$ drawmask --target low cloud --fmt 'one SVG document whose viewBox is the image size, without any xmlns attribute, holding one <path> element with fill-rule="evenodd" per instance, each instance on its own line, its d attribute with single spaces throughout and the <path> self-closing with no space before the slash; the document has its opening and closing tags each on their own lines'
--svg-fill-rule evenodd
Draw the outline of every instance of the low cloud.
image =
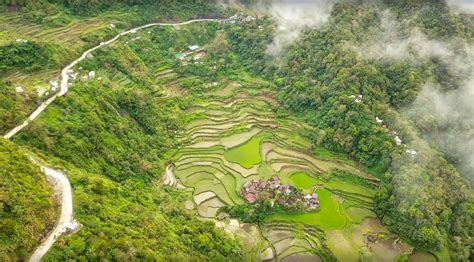
<svg viewBox="0 0 474 262">
<path fill-rule="evenodd" d="M 242 8 L 245 6 L 238 0 L 217 0 L 217 5 L 225 9 L 228 8 Z"/>
<path fill-rule="evenodd" d="M 415 61 L 421 59 L 432 57 L 450 57 L 454 55 L 448 46 L 444 43 L 436 40 L 430 39 L 417 28 L 413 28 L 407 31 L 406 26 L 399 23 L 391 14 L 388 10 L 387 10 L 380 13 L 381 25 L 381 33 L 374 39 L 378 39 L 368 43 L 359 48 L 361 54 L 368 58 L 375 59 L 391 59 L 400 60 L 411 59 Z"/>
<path fill-rule="evenodd" d="M 418 126 L 422 129 L 428 139 L 434 139 L 439 145 L 441 150 L 448 155 L 457 167 L 460 172 L 472 182 L 474 182 L 474 77 L 474 72 L 471 65 L 470 73 L 456 90 L 444 91 L 442 86 L 438 84 L 426 83 L 413 104 L 407 111 L 408 117 Z"/>
<path fill-rule="evenodd" d="M 439 147 L 457 167 L 459 171 L 471 181 L 474 182 L 474 46 L 462 39 L 451 39 L 444 41 L 429 38 L 418 28 L 409 28 L 409 21 L 397 21 L 387 10 L 381 13 L 381 34 L 375 37 L 376 41 L 367 44 L 359 48 L 359 53 L 369 59 L 386 60 L 402 60 L 417 64 L 433 59 L 446 68 L 446 75 L 437 75 L 424 84 L 414 103 L 406 109 L 404 113 L 421 131 L 426 141 L 435 141 Z M 448 79 L 449 86 L 442 86 L 442 83 L 437 83 L 435 79 Z"/>
<path fill-rule="evenodd" d="M 301 32 L 307 28 L 318 28 L 322 25 L 329 19 L 331 11 L 336 1 L 330 0 L 276 0 L 267 5 L 260 4 L 260 8 L 270 15 L 277 25 L 277 29 L 272 42 L 267 49 L 267 53 L 274 56 L 280 55 L 285 47 L 290 45 L 299 39 Z"/>
<path fill-rule="evenodd" d="M 474 12 L 474 1 L 472 0 L 448 0 L 447 3 L 455 10 L 461 13 L 469 13 L 473 14 Z"/>
</svg>

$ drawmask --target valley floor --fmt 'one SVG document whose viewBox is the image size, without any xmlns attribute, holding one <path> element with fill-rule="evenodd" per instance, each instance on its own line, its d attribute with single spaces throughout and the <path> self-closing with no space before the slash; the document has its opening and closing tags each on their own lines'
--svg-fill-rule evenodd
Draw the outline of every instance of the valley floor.
<svg viewBox="0 0 474 262">
<path fill-rule="evenodd" d="M 200 19 L 178 24 L 150 24 L 127 31 L 89 50 L 63 70 L 60 92 L 31 115 L 29 119 L 6 135 L 7 140 L 24 128 L 14 141 L 66 162 L 73 171 L 69 177 L 74 188 L 75 212 L 84 229 L 72 237 L 61 236 L 66 246 L 55 244 L 49 254 L 49 260 L 79 256 L 83 259 L 121 259 L 143 247 L 137 257 L 183 259 L 198 256 L 205 259 L 209 250 L 222 252 L 214 257 L 229 256 L 233 250 L 212 246 L 214 239 L 227 239 L 222 230 L 215 233 L 215 228 L 204 223 L 194 226 L 195 214 L 202 221 L 210 221 L 230 235 L 241 240 L 249 258 L 256 260 L 297 261 L 392 261 L 408 258 L 412 261 L 436 260 L 432 255 L 418 251 L 385 228 L 374 212 L 374 198 L 380 180 L 360 164 L 323 148 L 315 148 L 307 135 L 312 129 L 295 117 L 291 116 L 277 100 L 272 84 L 254 76 L 232 74 L 218 75 L 218 63 L 190 53 L 188 61 L 172 58 L 191 43 L 200 41 L 195 31 L 205 32 L 208 38 L 219 29 L 213 25 L 183 25 L 216 19 Z M 257 212 L 242 196 L 242 186 L 253 179 L 267 180 L 274 177 L 307 195 L 317 194 L 321 205 L 316 211 L 291 211 L 279 209 L 263 215 L 254 223 L 246 220 Z M 62 195 L 61 219 L 47 239 L 32 256 L 31 261 L 38 261 L 65 230 L 76 225 L 73 219 L 71 187 L 63 173 L 46 167 L 41 168 Z M 183 34 L 179 48 L 160 40 Z M 140 32 L 135 31 L 159 25 L 180 25 L 163 29 L 155 28 Z M 199 247 L 189 247 L 189 239 L 207 242 Z M 175 242 L 181 247 L 184 255 L 173 257 Z M 223 212 L 233 208 L 242 210 L 242 214 L 232 216 Z M 211 49 L 204 45 L 199 52 L 211 56 Z M 155 183 L 165 166 L 162 178 L 163 189 Z M 69 81 L 74 72 L 80 76 Z M 115 253 L 109 252 L 113 245 Z M 69 91 L 68 97 L 61 97 Z M 88 57 L 95 50 L 94 56 Z M 57 103 L 51 104 L 58 97 Z"/>
</svg>

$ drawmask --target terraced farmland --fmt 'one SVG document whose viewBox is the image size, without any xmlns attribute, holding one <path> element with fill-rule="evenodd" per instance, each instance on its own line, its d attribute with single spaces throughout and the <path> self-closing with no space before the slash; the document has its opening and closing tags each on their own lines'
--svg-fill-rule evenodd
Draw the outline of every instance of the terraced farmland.
<svg viewBox="0 0 474 262">
<path fill-rule="evenodd" d="M 294 214 L 280 213 L 272 215 L 260 228 L 265 240 L 263 244 L 253 245 L 251 249 L 258 247 L 262 259 L 292 260 L 332 260 L 336 258 L 345 261 L 356 260 L 361 256 L 368 258 L 380 258 L 389 249 L 395 254 L 392 258 L 407 251 L 407 246 L 400 242 L 395 242 L 396 237 L 390 234 L 393 245 L 381 245 L 379 249 L 372 250 L 366 247 L 366 237 L 370 234 L 389 234 L 385 229 L 367 226 L 369 219 L 374 219 L 375 215 L 372 210 L 374 194 L 378 179 L 360 168 L 345 161 L 319 159 L 315 156 L 309 140 L 302 135 L 307 131 L 305 126 L 288 117 L 278 117 L 276 113 L 279 106 L 267 90 L 248 90 L 235 83 L 231 83 L 212 93 L 208 93 L 198 103 L 187 109 L 191 120 L 187 124 L 183 146 L 173 158 L 173 172 L 180 185 L 193 189 L 193 198 L 197 213 L 206 219 L 218 219 L 218 210 L 225 205 L 240 205 L 246 203 L 239 193 L 244 183 L 252 179 L 268 179 L 276 174 L 283 183 L 289 183 L 307 193 L 317 192 L 320 198 L 321 206 L 320 211 Z M 338 242 L 345 243 L 347 252 L 339 253 Z"/>
</svg>

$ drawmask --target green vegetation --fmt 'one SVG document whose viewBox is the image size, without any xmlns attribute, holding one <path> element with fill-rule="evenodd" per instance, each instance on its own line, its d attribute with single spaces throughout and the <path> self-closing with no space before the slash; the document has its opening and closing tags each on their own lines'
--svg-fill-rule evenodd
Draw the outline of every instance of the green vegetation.
<svg viewBox="0 0 474 262">
<path fill-rule="evenodd" d="M 26 71 L 35 71 L 46 68 L 52 68 L 58 65 L 57 59 L 53 50 L 58 48 L 44 44 L 39 44 L 35 42 L 27 42 L 25 43 L 22 42 L 18 43 L 13 43 L 4 46 L 0 46 L 0 72 L 5 72 L 10 70 L 19 68 Z"/>
<path fill-rule="evenodd" d="M 46 261 L 66 260 L 72 258 L 83 260 L 171 260 L 245 260 L 240 242 L 230 239 L 226 233 L 215 228 L 213 223 L 200 221 L 190 211 L 186 211 L 182 204 L 189 194 L 161 188 L 158 182 L 164 170 L 164 165 L 173 150 L 179 146 L 183 124 L 183 110 L 190 102 L 188 98 L 161 95 L 172 88 L 179 88 L 180 79 L 155 77 L 172 66 L 166 58 L 174 56 L 161 44 L 161 38 L 168 38 L 174 30 L 153 29 L 150 34 L 143 32 L 141 41 L 125 44 L 136 36 L 132 36 L 110 47 L 94 53 L 94 58 L 88 59 L 76 67 L 80 79 L 90 71 L 98 72 L 96 78 L 74 82 L 67 96 L 60 97 L 23 132 L 14 138 L 15 142 L 39 154 L 50 162 L 67 171 L 74 192 L 74 215 L 84 226 L 76 235 L 62 237 L 45 257 Z M 196 32 L 216 28 L 213 24 L 192 25 Z M 181 43 L 191 41 L 192 34 L 183 33 Z"/>
<path fill-rule="evenodd" d="M 301 255 L 310 261 L 337 261 L 331 250 L 327 247 L 327 238 L 322 230 L 314 226 L 302 224 L 293 224 L 278 222 L 274 222 L 266 224 L 262 233 L 265 237 L 271 243 L 276 253 L 277 258 L 282 260 Z"/>
<path fill-rule="evenodd" d="M 2 102 L 0 106 L 0 120 L 0 132 L 4 133 L 16 125 L 20 124 L 37 105 L 37 101 L 46 100 L 52 93 L 50 81 L 58 79 L 61 68 L 78 57 L 83 51 L 108 39 L 129 28 L 153 22 L 164 21 L 183 21 L 198 17 L 216 17 L 220 12 L 210 3 L 204 4 L 200 1 L 182 1 L 164 4 L 156 1 L 91 1 L 16 1 L 2 0 L 0 6 L 0 91 Z M 14 89 L 20 85 L 25 92 L 17 94 Z M 178 47 L 182 48 L 190 43 L 182 42 Z M 175 39 L 179 41 L 180 37 L 168 38 Z"/>
<path fill-rule="evenodd" d="M 412 247 L 436 254 L 441 261 L 463 261 L 472 259 L 473 194 L 454 166 L 462 158 L 438 137 L 438 131 L 472 130 L 456 114 L 451 125 L 437 125 L 434 114 L 419 108 L 407 115 L 404 109 L 411 106 L 427 81 L 439 84 L 443 93 L 458 90 L 464 78 L 449 71 L 447 62 L 434 56 L 417 57 L 414 49 L 403 59 L 395 60 L 365 56 L 364 47 L 385 34 L 385 9 L 398 24 L 397 34 L 407 37 L 417 28 L 431 41 L 446 41 L 456 57 L 463 56 L 461 45 L 471 43 L 474 31 L 470 17 L 451 12 L 443 1 L 385 1 L 376 5 L 344 1 L 334 5 L 327 23 L 317 28 L 306 28 L 298 41 L 286 46 L 277 59 L 268 55 L 267 49 L 277 25 L 267 18 L 232 24 L 205 23 L 178 27 L 150 28 L 125 37 L 109 47 L 102 48 L 74 68 L 81 80 L 90 71 L 96 71 L 97 78 L 75 81 L 67 95 L 60 98 L 24 131 L 14 138 L 14 142 L 67 170 L 74 190 L 75 214 L 85 227 L 70 237 L 64 236 L 48 254 L 47 260 L 216 260 L 245 260 L 244 249 L 257 250 L 272 246 L 280 259 L 308 252 L 324 260 L 353 260 L 407 259 Z M 222 14 L 214 6 L 198 1 L 165 2 L 157 1 L 45 1 L 3 1 L 7 6 L 0 17 L 0 77 L 0 130 L 4 131 L 23 120 L 39 100 L 40 93 L 61 67 L 84 50 L 132 26 L 154 21 L 172 21 L 198 17 L 214 17 Z M 263 202 L 257 208 L 247 206 L 238 193 L 245 182 L 255 178 L 267 179 L 274 175 L 308 193 L 316 185 L 322 209 L 311 213 L 298 213 Z M 219 208 L 245 221 L 257 222 L 267 239 L 262 246 L 243 247 L 215 227 L 196 218 L 196 214 L 208 218 L 222 218 Z M 177 188 L 187 188 L 182 191 L 158 186 L 167 163 L 172 163 Z M 191 44 L 200 45 L 205 57 L 198 58 L 191 53 L 183 62 L 175 57 Z M 1 254 L 5 257 L 25 258 L 33 241 L 23 251 L 15 247 Z M 195 200 L 195 210 L 185 211 L 182 203 Z M 371 249 L 365 241 L 367 233 L 376 239 Z M 14 163 L 7 173 L 11 174 L 23 163 L 25 159 Z M 23 241 L 24 234 L 6 245 L 14 246 Z M 19 84 L 27 89 L 21 94 L 14 91 Z M 8 181 L 5 188 L 14 188 L 15 181 Z M 408 154 L 407 149 L 416 149 L 417 155 Z M 401 146 L 396 142 L 396 135 L 403 139 Z M 15 42 L 17 38 L 27 39 L 27 43 Z M 31 219 L 46 218 L 44 213 Z"/>
<path fill-rule="evenodd" d="M 167 58 L 162 50 L 166 47 L 166 43 L 161 44 L 160 37 L 168 37 L 170 30 L 155 29 L 155 34 L 129 46 L 122 43 L 117 44 L 117 49 L 109 48 L 102 49 L 97 52 L 97 59 L 86 59 L 77 67 L 84 67 L 79 73 L 83 76 L 94 69 L 104 80 L 93 79 L 83 83 L 79 81 L 73 86 L 67 96 L 58 98 L 56 103 L 50 106 L 43 116 L 28 127 L 28 131 L 19 135 L 16 142 L 32 144 L 37 148 L 68 161 L 79 167 L 103 174 L 117 181 L 122 181 L 137 174 L 146 179 L 157 177 L 162 171 L 163 157 L 169 150 L 177 146 L 177 132 L 182 125 L 181 115 L 182 109 L 188 102 L 182 99 L 163 99 L 156 95 L 158 83 L 162 89 L 167 85 L 163 82 L 155 83 L 153 67 L 163 66 L 163 59 Z M 194 28 L 214 28 L 212 24 L 206 26 L 199 25 Z M 142 47 L 148 45 L 154 48 L 142 51 Z M 184 33 L 180 36 L 184 39 L 192 35 Z M 167 79 L 168 83 L 174 79 Z M 100 68 L 110 68 L 105 70 Z"/>
<path fill-rule="evenodd" d="M 351 221 L 358 224 L 362 223 L 364 219 L 372 217 L 372 218 L 376 217 L 376 214 L 373 212 L 367 209 L 356 207 L 348 207 L 350 208 L 346 209 L 347 214 L 350 216 Z"/>
<path fill-rule="evenodd" d="M 314 151 L 315 155 L 320 158 L 331 160 L 331 159 L 334 160 L 343 161 L 344 163 L 353 164 L 355 162 L 349 159 L 348 158 L 346 154 L 334 152 L 322 147 L 316 147 L 316 148 Z"/>
<path fill-rule="evenodd" d="M 43 16 L 55 16 L 54 12 L 65 11 L 69 13 L 82 14 L 92 14 L 101 12 L 111 8 L 122 7 L 150 7 L 158 8 L 161 7 L 176 11 L 180 10 L 180 8 L 184 8 L 188 5 L 195 4 L 195 6 L 210 6 L 208 1 L 189 1 L 171 2 L 147 0 L 144 1 L 140 0 L 134 0 L 130 1 L 126 0 L 102 1 L 63 0 L 59 0 L 51 1 L 47 0 L 29 1 L 0 0 L 0 5 L 12 8 L 20 8 L 27 9 L 21 11 L 28 11 L 27 15 L 39 22 L 47 22 L 41 19 L 49 19 Z M 199 8 L 196 12 L 198 13 Z"/>
<path fill-rule="evenodd" d="M 200 221 L 193 215 L 184 209 L 182 204 L 188 195 L 171 190 L 164 190 L 148 182 L 132 179 L 119 183 L 101 175 L 67 165 L 68 175 L 74 188 L 74 215 L 84 226 L 80 231 L 70 237 L 63 237 L 64 242 L 58 240 L 54 247 L 45 257 L 45 261 L 66 260 L 73 257 L 82 260 L 128 260 L 132 259 L 145 260 L 193 260 L 225 260 L 242 261 L 244 255 L 238 242 L 232 240 L 222 231 L 215 228 L 213 223 Z"/>
<path fill-rule="evenodd" d="M 345 225 L 347 221 L 347 218 L 344 212 L 341 208 L 337 200 L 334 198 L 332 193 L 327 190 L 323 188 L 318 188 L 316 191 L 319 197 L 320 203 L 320 210 L 316 212 L 307 213 L 301 214 L 284 214 L 282 213 L 273 215 L 268 218 L 271 221 L 281 221 L 279 220 L 288 221 L 300 222 L 302 223 L 312 225 L 316 225 L 325 230 L 336 229 L 342 229 Z"/>
<path fill-rule="evenodd" d="M 33 165 L 26 156 L 24 151 L 12 143 L 0 138 L 0 252 L 0 260 L 6 261 L 17 260 L 26 260 L 40 241 L 53 226 L 56 218 L 56 209 L 53 199 L 53 191 L 46 181 L 46 177 L 41 172 L 38 166 Z"/>
<path fill-rule="evenodd" d="M 361 224 L 365 218 L 375 216 L 373 210 L 373 201 L 377 179 L 357 168 L 354 161 L 342 160 L 334 156 L 325 159 L 315 158 L 306 138 L 299 135 L 307 132 L 305 127 L 298 125 L 290 115 L 279 110 L 278 117 L 272 109 L 275 104 L 270 90 L 248 90 L 246 82 L 262 82 L 257 79 L 250 81 L 251 77 L 245 76 L 245 80 L 235 77 L 241 86 L 235 84 L 232 92 L 228 92 L 225 84 L 203 96 L 186 110 L 188 119 L 182 147 L 173 158 L 174 174 L 178 180 L 184 187 L 193 189 L 193 194 L 198 214 L 207 218 L 212 217 L 219 219 L 225 213 L 244 222 L 258 224 L 264 231 L 276 224 L 293 227 L 298 223 L 314 226 L 320 230 L 318 236 L 325 235 L 337 228 L 348 232 L 342 235 L 349 241 L 355 241 L 355 250 L 363 244 L 358 236 L 353 236 L 350 232 L 363 230 Z M 306 194 L 317 184 L 322 210 L 306 213 L 290 205 L 271 204 L 271 195 L 258 195 L 255 204 L 246 204 L 238 194 L 242 189 L 242 185 L 252 179 L 268 179 L 277 174 L 284 183 L 292 183 Z M 308 249 L 303 244 L 308 241 L 269 240 L 276 248 L 280 259 Z M 323 242 L 314 251 L 329 260 L 334 258 L 325 252 L 335 252 Z M 203 192 L 212 192 L 206 200 L 202 201 Z M 255 245 L 248 245 L 248 250 L 254 250 Z M 229 150 L 225 149 L 229 144 L 233 145 Z M 219 213 L 215 212 L 216 207 L 221 209 Z M 229 95 L 223 98 L 224 91 Z"/>
<path fill-rule="evenodd" d="M 292 183 L 296 188 L 303 189 L 311 189 L 315 186 L 318 181 L 318 179 L 314 178 L 303 172 L 298 172 L 291 175 L 290 174 L 290 179 Z"/>
<path fill-rule="evenodd" d="M 228 161 L 240 164 L 241 165 L 246 168 L 250 168 L 260 163 L 262 160 L 260 153 L 260 139 L 255 137 L 244 144 L 237 146 L 239 147 L 232 148 L 225 152 L 224 156 Z"/>
<path fill-rule="evenodd" d="M 11 128 L 13 128 L 16 123 L 21 123 L 27 117 L 27 113 L 35 106 L 38 99 L 37 93 L 30 93 L 23 95 L 18 94 L 14 88 L 7 87 L 6 82 L 0 81 L 0 122 L 2 123 L 0 126 L 0 131 L 3 134 Z M 18 105 L 25 105 L 26 108 L 17 108 Z"/>
<path fill-rule="evenodd" d="M 254 29 L 263 24 L 258 21 L 239 27 L 229 27 L 227 32 L 231 48 L 247 71 L 264 76 L 277 84 L 279 101 L 313 128 L 309 134 L 315 148 L 322 147 L 345 155 L 361 163 L 383 181 L 376 196 L 375 210 L 386 226 L 420 249 L 434 251 L 450 248 L 452 260 L 467 260 L 472 249 L 472 223 L 460 223 L 474 219 L 472 194 L 455 168 L 445 160 L 437 150 L 448 153 L 448 159 L 456 165 L 461 155 L 455 153 L 456 146 L 442 146 L 446 142 L 438 138 L 439 132 L 465 130 L 464 119 L 458 117 L 456 121 L 445 125 L 437 125 L 435 112 L 423 112 L 424 108 L 420 107 L 408 118 L 396 111 L 412 104 L 425 83 L 433 80 L 443 86 L 442 92 L 459 89 L 466 74 L 461 71 L 459 76 L 446 69 L 449 65 L 442 59 L 414 57 L 399 60 L 379 59 L 366 56 L 363 47 L 369 42 L 377 43 L 385 31 L 380 6 L 342 2 L 334 5 L 329 22 L 320 28 L 303 30 L 301 38 L 284 49 L 276 61 L 265 52 L 271 40 L 269 29 L 262 32 Z M 393 3 L 387 1 L 389 9 L 401 35 L 410 35 L 414 27 L 420 25 L 422 32 L 431 37 L 439 37 L 450 46 L 456 45 L 450 41 L 450 35 L 462 38 L 465 43 L 472 42 L 472 25 L 451 12 L 444 2 L 404 1 Z M 396 131 L 408 147 L 396 144 L 392 131 Z M 416 147 L 419 157 L 412 157 L 405 153 L 411 146 Z M 326 151 L 316 150 L 322 157 L 334 157 Z M 376 117 L 384 119 L 385 127 L 375 121 Z M 454 48 L 453 52 L 462 57 L 464 51 Z M 360 94 L 363 98 L 359 104 L 353 99 Z M 428 143 L 420 143 L 421 138 L 427 138 Z M 407 19 L 414 23 L 406 23 Z"/>
</svg>

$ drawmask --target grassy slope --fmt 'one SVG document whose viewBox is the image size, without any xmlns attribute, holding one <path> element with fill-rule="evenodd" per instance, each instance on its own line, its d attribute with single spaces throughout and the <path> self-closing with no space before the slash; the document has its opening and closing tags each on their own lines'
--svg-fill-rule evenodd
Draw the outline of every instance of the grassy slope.
<svg viewBox="0 0 474 262">
<path fill-rule="evenodd" d="M 133 259 L 144 260 L 188 260 L 192 259 L 205 260 L 220 260 L 224 256 L 238 259 L 240 256 L 238 243 L 230 241 L 224 232 L 216 230 L 213 224 L 200 222 L 190 213 L 184 210 L 182 204 L 189 195 L 171 190 L 164 190 L 153 183 L 148 183 L 131 179 L 121 183 L 110 180 L 102 175 L 79 169 L 62 161 L 57 161 L 57 166 L 65 166 L 68 171 L 68 176 L 74 189 L 74 215 L 84 226 L 79 232 L 70 237 L 63 237 L 64 242 L 58 241 L 45 258 L 45 261 L 60 261 L 72 258 L 83 260 L 129 260 Z"/>
</svg>

